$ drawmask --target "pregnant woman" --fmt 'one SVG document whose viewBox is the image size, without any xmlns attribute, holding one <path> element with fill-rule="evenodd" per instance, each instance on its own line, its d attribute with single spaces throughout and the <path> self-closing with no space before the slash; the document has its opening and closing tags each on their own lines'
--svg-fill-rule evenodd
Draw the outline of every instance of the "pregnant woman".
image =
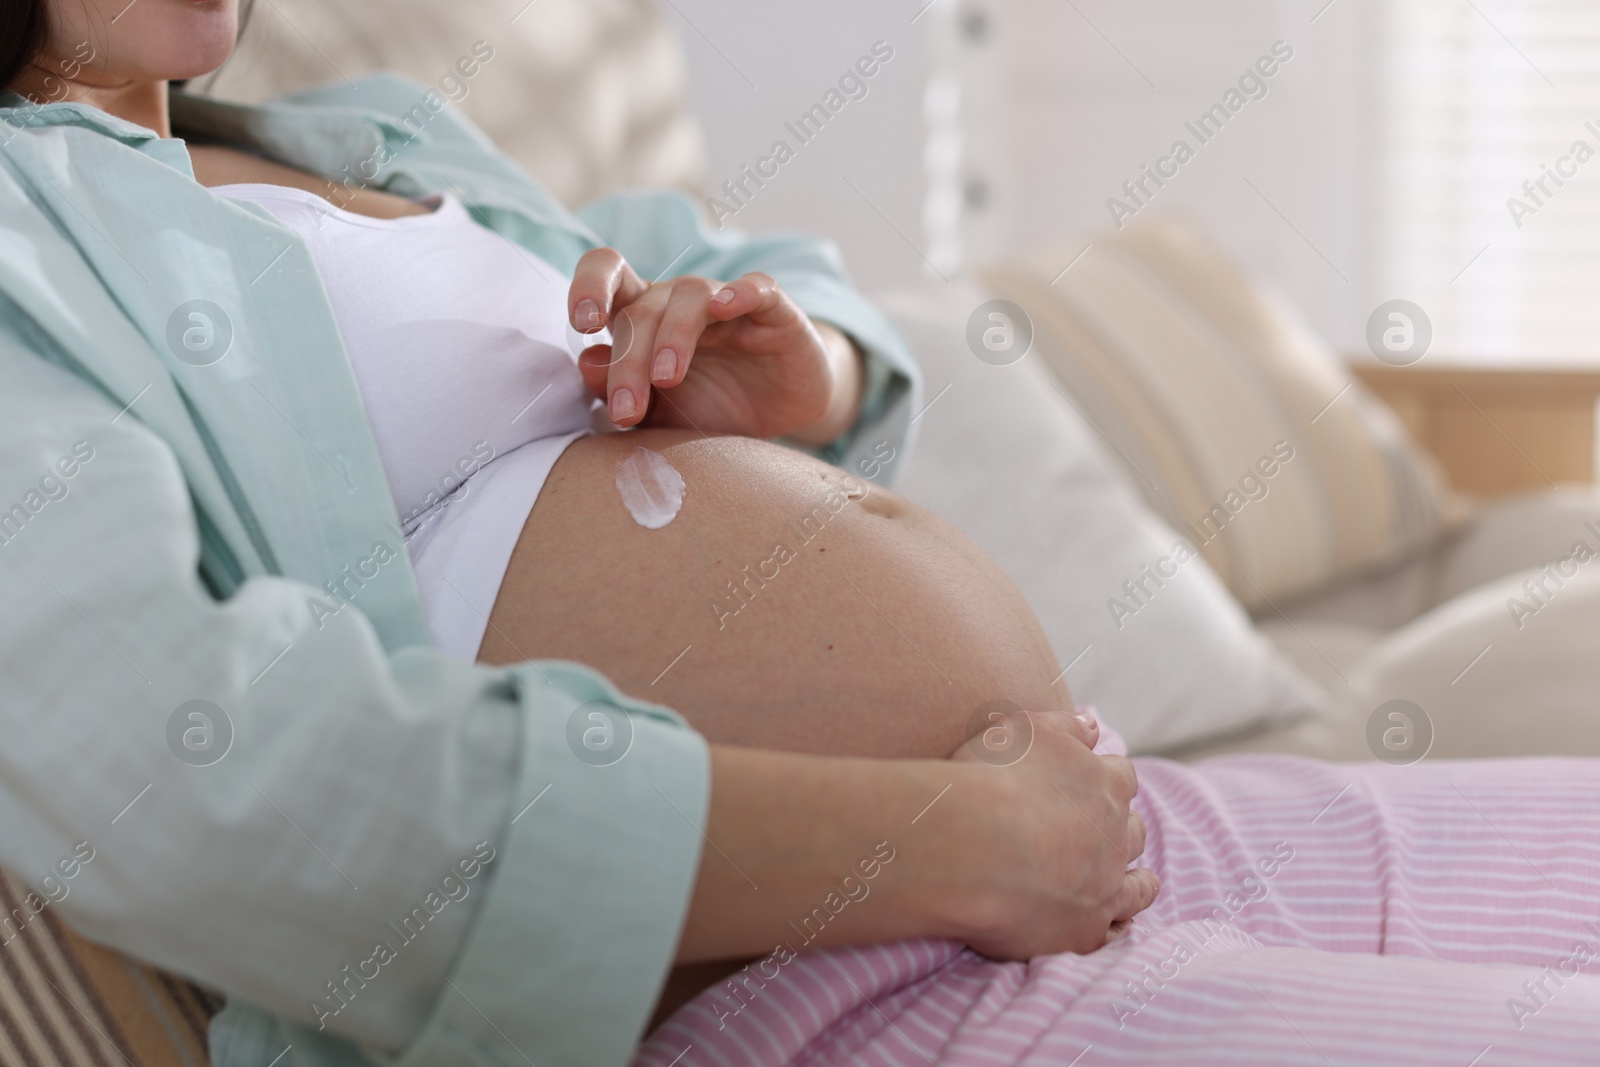
<svg viewBox="0 0 1600 1067">
<path fill-rule="evenodd" d="M 1072 706 L 1047 643 L 1016 589 L 960 534 L 876 484 L 902 460 L 912 363 L 892 329 L 849 288 L 826 244 L 706 232 L 683 199 L 635 193 L 568 215 L 428 91 L 385 76 L 252 108 L 168 90 L 225 60 L 238 26 L 232 0 L 17 0 L 0 13 L 0 80 L 7 84 L 0 218 L 0 599 L 8 694 L 0 714 L 0 865 L 24 878 L 81 838 L 97 856 L 58 907 L 85 934 L 221 989 L 230 1004 L 211 1026 L 215 1062 L 406 1063 L 1056 1063 L 1588 1062 L 1600 982 L 1589 977 L 1600 876 L 1600 768 L 1588 760 L 1350 768 L 1263 756 L 1184 766 L 1119 756 L 1115 734 Z M 0 998 L 0 1038 L 30 1041 L 27 1010 Z M 468 78 L 492 48 L 478 45 L 457 68 Z"/>
</svg>

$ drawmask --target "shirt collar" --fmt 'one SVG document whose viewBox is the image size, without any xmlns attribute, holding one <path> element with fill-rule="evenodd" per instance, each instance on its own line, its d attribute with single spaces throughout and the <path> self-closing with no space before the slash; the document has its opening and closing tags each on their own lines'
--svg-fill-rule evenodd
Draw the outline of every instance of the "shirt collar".
<svg viewBox="0 0 1600 1067">
<path fill-rule="evenodd" d="M 37 104 L 12 91 L 0 92 L 0 121 L 27 127 L 74 126 L 100 133 L 172 166 L 191 177 L 192 169 L 183 135 L 205 137 L 256 149 L 267 157 L 324 176 L 348 180 L 372 170 L 372 161 L 392 154 L 393 149 L 411 139 L 401 127 L 379 115 L 354 108 L 290 103 L 242 104 L 179 92 L 171 93 L 170 106 L 175 138 L 165 139 L 150 129 L 117 117 L 87 103 L 72 101 Z"/>
</svg>

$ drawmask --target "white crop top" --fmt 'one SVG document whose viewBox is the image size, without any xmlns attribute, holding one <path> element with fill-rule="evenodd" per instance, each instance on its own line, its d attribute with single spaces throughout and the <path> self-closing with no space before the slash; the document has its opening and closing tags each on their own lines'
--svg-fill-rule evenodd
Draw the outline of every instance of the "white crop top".
<svg viewBox="0 0 1600 1067">
<path fill-rule="evenodd" d="M 593 402 L 578 371 L 565 309 L 570 279 L 541 258 L 473 220 L 460 201 L 446 195 L 431 213 L 383 220 L 346 212 L 309 191 L 272 185 L 245 184 L 216 187 L 214 193 L 260 205 L 305 240 L 329 297 L 361 394 L 421 588 L 424 609 L 436 644 L 469 660 L 475 656 L 507 562 L 544 479 L 566 445 L 590 431 Z"/>
</svg>

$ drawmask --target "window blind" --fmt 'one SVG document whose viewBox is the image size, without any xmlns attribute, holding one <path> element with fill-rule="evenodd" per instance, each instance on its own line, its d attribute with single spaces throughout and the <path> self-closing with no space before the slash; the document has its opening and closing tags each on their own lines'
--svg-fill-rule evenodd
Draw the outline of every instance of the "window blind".
<svg viewBox="0 0 1600 1067">
<path fill-rule="evenodd" d="M 1419 302 L 1434 323 L 1434 351 L 1454 358 L 1517 362 L 1574 362 L 1600 358 L 1600 3 L 1560 0 L 1389 0 L 1379 5 L 1378 183 L 1375 234 L 1376 272 L 1386 297 Z"/>
</svg>

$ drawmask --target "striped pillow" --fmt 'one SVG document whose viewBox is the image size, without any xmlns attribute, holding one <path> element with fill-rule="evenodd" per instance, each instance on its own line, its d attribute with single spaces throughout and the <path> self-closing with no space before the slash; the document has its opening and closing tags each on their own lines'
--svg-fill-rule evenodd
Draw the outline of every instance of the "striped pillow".
<svg viewBox="0 0 1600 1067">
<path fill-rule="evenodd" d="M 1426 456 L 1410 444 L 1393 413 L 1364 389 L 1290 304 L 1248 279 L 1189 225 L 1163 220 L 1101 237 L 1065 272 L 1072 253 L 1044 253 L 987 270 L 984 277 L 996 294 L 1022 307 L 1034 323 L 1033 349 L 1052 370 L 1083 413 L 1115 449 L 1150 505 L 1198 548 L 1235 595 L 1252 611 L 1419 552 L 1451 525 L 1458 510 Z"/>
<path fill-rule="evenodd" d="M 88 942 L 70 931 L 48 905 L 38 908 L 42 898 L 8 875 L 0 871 L 0 1003 L 0 1065 L 38 1067 L 203 1067 L 209 1062 L 207 1036 L 210 1018 L 222 1007 L 222 999 L 184 980 L 134 961 L 110 949 Z"/>
</svg>

